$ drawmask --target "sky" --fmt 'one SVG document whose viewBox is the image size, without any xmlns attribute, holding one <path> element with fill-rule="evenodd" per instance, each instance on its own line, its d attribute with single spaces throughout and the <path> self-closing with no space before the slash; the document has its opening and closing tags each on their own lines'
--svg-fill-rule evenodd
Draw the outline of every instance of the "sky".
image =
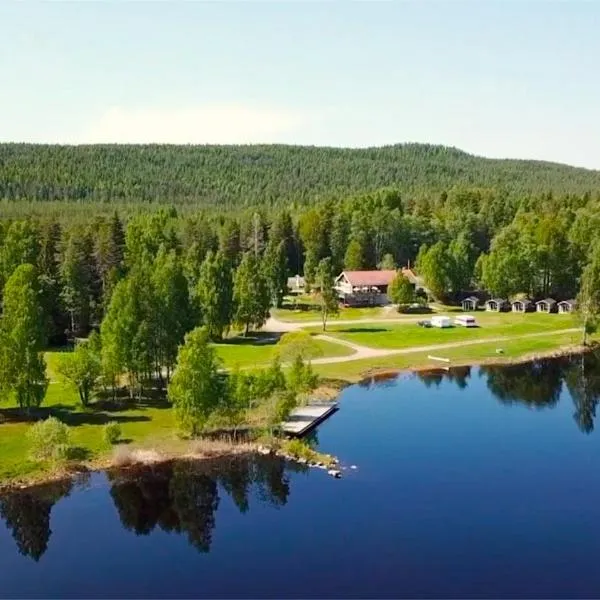
<svg viewBox="0 0 600 600">
<path fill-rule="evenodd" d="M 484 156 L 541 159 L 600 169 L 600 2 L 489 0 L 453 1 L 236 1 L 65 1 L 45 2 L 0 0 L 0 141 L 59 143 L 275 143 L 362 147 L 409 142 L 440 143 Z"/>
</svg>

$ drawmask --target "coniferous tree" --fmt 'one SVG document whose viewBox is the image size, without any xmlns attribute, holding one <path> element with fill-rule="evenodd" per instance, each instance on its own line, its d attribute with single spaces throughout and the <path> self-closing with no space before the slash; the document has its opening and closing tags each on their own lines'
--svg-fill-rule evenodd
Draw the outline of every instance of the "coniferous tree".
<svg viewBox="0 0 600 600">
<path fill-rule="evenodd" d="M 285 243 L 282 241 L 278 243 L 274 239 L 270 239 L 267 246 L 263 260 L 263 266 L 269 289 L 271 304 L 281 308 L 284 298 L 287 293 L 287 280 L 288 278 L 287 259 L 285 251 Z"/>
<path fill-rule="evenodd" d="M 232 321 L 233 309 L 233 283 L 231 267 L 229 263 L 221 252 L 214 254 L 210 251 L 201 267 L 195 295 L 201 311 L 203 323 L 207 330 L 210 337 L 215 340 L 221 340 L 224 332 L 228 330 Z"/>
<path fill-rule="evenodd" d="M 235 308 L 234 320 L 237 325 L 243 328 L 245 337 L 251 327 L 258 328 L 262 327 L 269 315 L 270 299 L 269 286 L 261 268 L 260 259 L 252 252 L 246 252 L 243 257 L 234 277 L 234 292 L 233 297 Z"/>
<path fill-rule="evenodd" d="M 62 289 L 61 296 L 65 310 L 69 313 L 70 320 L 70 332 L 71 336 L 85 335 L 89 330 L 91 317 L 94 307 L 94 278 L 91 240 L 87 234 L 79 229 L 67 232 L 64 240 L 60 268 L 60 277 Z"/>
</svg>

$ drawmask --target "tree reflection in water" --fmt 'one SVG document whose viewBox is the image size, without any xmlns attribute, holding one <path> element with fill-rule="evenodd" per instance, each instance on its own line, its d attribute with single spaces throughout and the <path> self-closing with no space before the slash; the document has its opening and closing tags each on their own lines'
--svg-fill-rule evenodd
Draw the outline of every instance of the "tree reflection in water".
<svg viewBox="0 0 600 600">
<path fill-rule="evenodd" d="M 20 553 L 38 562 L 47 549 L 49 540 L 51 535 L 50 518 L 52 507 L 61 499 L 69 494 L 73 484 L 71 479 L 27 489 L 8 493 L 0 498 L 0 516 L 5 522 L 6 526 L 11 532 Z"/>
<path fill-rule="evenodd" d="M 600 353 L 589 353 L 578 357 L 574 357 L 571 361 L 565 377 L 565 383 L 575 406 L 574 418 L 581 431 L 585 433 L 591 433 L 594 428 L 594 421 L 596 414 L 596 409 L 600 396 Z"/>
<path fill-rule="evenodd" d="M 450 381 L 455 383 L 461 389 L 465 389 L 468 384 L 468 380 L 471 374 L 471 366 L 458 366 L 445 369 L 428 369 L 419 371 L 415 374 L 419 380 L 423 382 L 426 387 L 439 387 L 443 381 Z"/>
<path fill-rule="evenodd" d="M 286 504 L 290 491 L 286 470 L 297 468 L 281 459 L 273 457 L 257 456 L 215 460 L 208 463 L 175 462 L 157 467 L 149 467 L 138 470 L 135 475 L 118 473 L 108 474 L 111 481 L 111 494 L 123 526 L 139 535 L 149 534 L 157 527 L 169 532 L 186 533 L 190 543 L 201 552 L 209 552 L 215 523 L 215 515 L 219 505 L 219 489 L 228 494 L 241 513 L 246 513 L 250 508 L 250 498 L 255 497 L 278 508 Z"/>
<path fill-rule="evenodd" d="M 514 365 L 500 366 L 494 365 L 481 367 L 481 373 L 487 377 L 487 386 L 491 393 L 501 402 L 506 404 L 519 403 L 532 407 L 542 408 L 555 406 L 559 402 L 564 372 L 564 361 L 558 360 L 540 360 L 527 363 Z"/>
</svg>

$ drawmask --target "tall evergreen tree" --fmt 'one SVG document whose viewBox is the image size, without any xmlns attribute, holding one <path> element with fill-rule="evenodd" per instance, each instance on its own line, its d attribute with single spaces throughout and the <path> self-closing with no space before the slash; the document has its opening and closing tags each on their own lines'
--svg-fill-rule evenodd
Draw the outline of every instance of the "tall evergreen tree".
<svg viewBox="0 0 600 600">
<path fill-rule="evenodd" d="M 274 306 L 281 307 L 284 298 L 287 293 L 287 276 L 288 272 L 287 265 L 287 260 L 284 241 L 277 242 L 275 239 L 270 239 L 266 249 L 263 261 L 263 266 L 269 289 L 271 302 Z"/>
<path fill-rule="evenodd" d="M 260 259 L 251 251 L 245 253 L 234 277 L 234 297 L 235 313 L 234 320 L 237 325 L 244 328 L 244 336 L 248 333 L 250 327 L 260 328 L 266 321 L 269 315 L 270 299 L 269 286 L 261 268 Z"/>
<path fill-rule="evenodd" d="M 195 295 L 199 305 L 202 316 L 202 320 L 211 338 L 215 340 L 221 340 L 224 332 L 229 329 L 232 320 L 233 310 L 233 284 L 231 267 L 229 263 L 221 252 L 214 254 L 210 251 L 201 267 Z"/>
<path fill-rule="evenodd" d="M 94 307 L 94 273 L 91 240 L 83 230 L 77 228 L 67 233 L 64 239 L 60 269 L 60 277 L 62 288 L 61 296 L 64 306 L 70 317 L 70 334 L 74 336 L 85 335 L 89 330 L 91 317 Z"/>
</svg>

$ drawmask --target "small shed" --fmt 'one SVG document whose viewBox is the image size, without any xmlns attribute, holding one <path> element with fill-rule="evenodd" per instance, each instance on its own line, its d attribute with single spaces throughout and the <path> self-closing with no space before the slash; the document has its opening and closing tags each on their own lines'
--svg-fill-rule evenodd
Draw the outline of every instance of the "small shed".
<svg viewBox="0 0 600 600">
<path fill-rule="evenodd" d="M 533 305 L 531 301 L 527 299 L 519 299 L 512 302 L 511 306 L 512 312 L 523 313 L 531 311 L 533 309 Z"/>
<path fill-rule="evenodd" d="M 493 312 L 500 312 L 506 309 L 507 303 L 505 299 L 498 298 L 494 298 L 487 301 L 485 305 L 486 307 L 486 311 Z"/>
<path fill-rule="evenodd" d="M 556 308 L 556 304 L 557 304 L 555 300 L 551 298 L 547 298 L 536 302 L 536 311 L 542 313 L 548 313 L 555 312 Z"/>
<path fill-rule="evenodd" d="M 577 301 L 572 299 L 562 301 L 557 303 L 558 311 L 559 313 L 564 314 L 570 313 L 574 312 L 577 307 Z"/>
<path fill-rule="evenodd" d="M 299 275 L 294 276 L 296 277 L 289 277 L 287 281 L 287 286 L 290 294 L 295 295 L 302 295 L 305 291 L 305 282 L 304 278 Z"/>
<path fill-rule="evenodd" d="M 466 312 L 467 311 L 476 311 L 478 307 L 479 302 L 478 298 L 474 296 L 470 296 L 462 300 L 461 304 L 462 306 L 462 310 Z"/>
</svg>

